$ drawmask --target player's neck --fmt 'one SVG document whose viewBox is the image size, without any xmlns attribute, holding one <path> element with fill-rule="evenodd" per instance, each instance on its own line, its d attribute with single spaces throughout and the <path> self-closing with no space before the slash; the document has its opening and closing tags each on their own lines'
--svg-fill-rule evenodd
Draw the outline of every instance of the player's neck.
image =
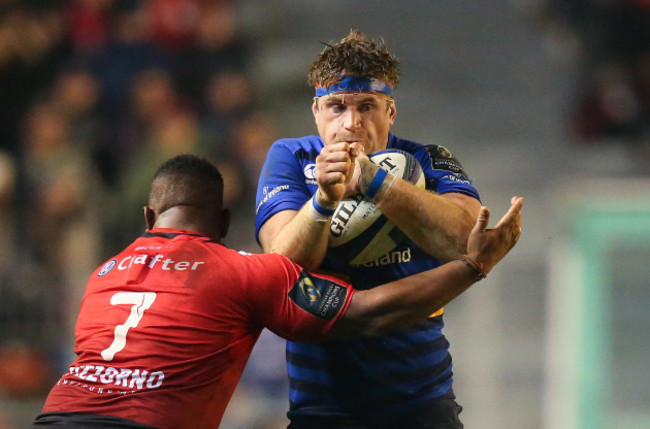
<svg viewBox="0 0 650 429">
<path fill-rule="evenodd" d="M 210 224 L 206 220 L 204 211 L 194 207 L 179 205 L 170 208 L 158 215 L 153 226 L 155 228 L 177 229 L 205 234 L 214 238 L 212 228 L 205 226 Z"/>
</svg>

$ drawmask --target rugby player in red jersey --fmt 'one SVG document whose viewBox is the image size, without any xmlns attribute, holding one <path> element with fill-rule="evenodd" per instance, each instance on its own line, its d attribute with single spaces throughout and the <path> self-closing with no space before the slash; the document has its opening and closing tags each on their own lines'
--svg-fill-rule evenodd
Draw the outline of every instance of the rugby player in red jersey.
<svg viewBox="0 0 650 429">
<path fill-rule="evenodd" d="M 255 343 L 264 328 L 291 340 L 309 341 L 365 335 L 376 335 L 420 321 L 441 307 L 485 275 L 515 245 L 520 233 L 520 213 L 524 198 L 513 197 L 511 208 L 494 228 L 486 229 L 490 212 L 484 207 L 470 236 L 467 258 L 366 291 L 357 291 L 339 278 L 307 272 L 280 254 L 252 254 L 237 252 L 219 244 L 228 230 L 230 212 L 222 207 L 223 179 L 214 165 L 194 155 L 180 155 L 164 163 L 154 176 L 148 205 L 144 210 L 147 232 L 96 270 L 89 278 L 75 329 L 75 361 L 53 387 L 32 427 L 83 428 L 147 428 L 194 429 L 217 428 Z"/>
</svg>

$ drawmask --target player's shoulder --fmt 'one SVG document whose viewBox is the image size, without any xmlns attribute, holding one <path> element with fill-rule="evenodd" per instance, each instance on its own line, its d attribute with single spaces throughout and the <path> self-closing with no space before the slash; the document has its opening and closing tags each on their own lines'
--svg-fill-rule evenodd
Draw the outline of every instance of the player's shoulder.
<svg viewBox="0 0 650 429">
<path fill-rule="evenodd" d="M 300 137 L 282 138 L 277 140 L 272 144 L 271 148 L 275 150 L 282 149 L 290 151 L 292 154 L 301 151 L 316 151 L 318 154 L 324 145 L 320 137 L 315 135 L 309 135 L 307 136 Z"/>
<path fill-rule="evenodd" d="M 295 278 L 302 269 L 302 268 L 283 255 L 275 253 L 254 253 L 232 250 L 232 252 L 225 261 L 233 272 L 232 274 L 246 282 L 254 281 L 258 284 L 273 282 L 279 279 Z"/>
<path fill-rule="evenodd" d="M 413 155 L 423 153 L 436 158 L 441 157 L 453 158 L 454 156 L 450 150 L 446 147 L 438 144 L 417 142 L 412 140 L 407 139 L 391 134 L 389 138 L 388 148 L 400 149 Z"/>
<path fill-rule="evenodd" d="M 389 140 L 389 147 L 393 147 L 410 153 L 419 160 L 423 166 L 430 166 L 434 170 L 442 170 L 468 177 L 467 173 L 462 166 L 459 159 L 454 155 L 450 149 L 442 145 L 431 143 L 421 143 L 391 135 L 391 140 Z"/>
<path fill-rule="evenodd" d="M 241 250 L 232 249 L 222 245 L 218 251 L 226 258 L 245 264 L 260 265 L 264 266 L 265 265 L 278 264 L 283 265 L 288 264 L 293 265 L 293 263 L 286 257 L 280 254 L 274 253 L 257 253 Z"/>
</svg>

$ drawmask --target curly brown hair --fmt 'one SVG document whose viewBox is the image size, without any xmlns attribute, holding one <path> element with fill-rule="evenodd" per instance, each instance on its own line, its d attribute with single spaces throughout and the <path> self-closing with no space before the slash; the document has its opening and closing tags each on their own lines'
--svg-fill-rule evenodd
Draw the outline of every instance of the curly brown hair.
<svg viewBox="0 0 650 429">
<path fill-rule="evenodd" d="M 384 81 L 394 88 L 399 84 L 399 73 L 398 62 L 394 55 L 389 52 L 383 40 L 370 40 L 364 33 L 357 30 L 351 30 L 349 34 L 337 43 L 324 43 L 326 47 L 312 64 L 308 73 L 308 83 L 314 87 L 321 87 L 332 81 L 344 72 L 349 75 L 353 75 L 374 78 Z"/>
</svg>

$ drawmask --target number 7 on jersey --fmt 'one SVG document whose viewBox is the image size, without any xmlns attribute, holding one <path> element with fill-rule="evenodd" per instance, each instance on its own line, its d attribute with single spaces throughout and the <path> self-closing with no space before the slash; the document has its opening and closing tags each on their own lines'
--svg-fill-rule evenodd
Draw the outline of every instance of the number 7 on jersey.
<svg viewBox="0 0 650 429">
<path fill-rule="evenodd" d="M 112 296 L 110 301 L 111 305 L 117 305 L 128 304 L 132 305 L 130 313 L 124 324 L 116 326 L 114 332 L 114 339 L 111 345 L 100 353 L 102 357 L 105 361 L 112 361 L 116 353 L 124 349 L 126 345 L 126 336 L 129 329 L 136 327 L 144 315 L 144 311 L 150 308 L 156 298 L 156 293 L 152 292 L 118 292 Z"/>
</svg>

